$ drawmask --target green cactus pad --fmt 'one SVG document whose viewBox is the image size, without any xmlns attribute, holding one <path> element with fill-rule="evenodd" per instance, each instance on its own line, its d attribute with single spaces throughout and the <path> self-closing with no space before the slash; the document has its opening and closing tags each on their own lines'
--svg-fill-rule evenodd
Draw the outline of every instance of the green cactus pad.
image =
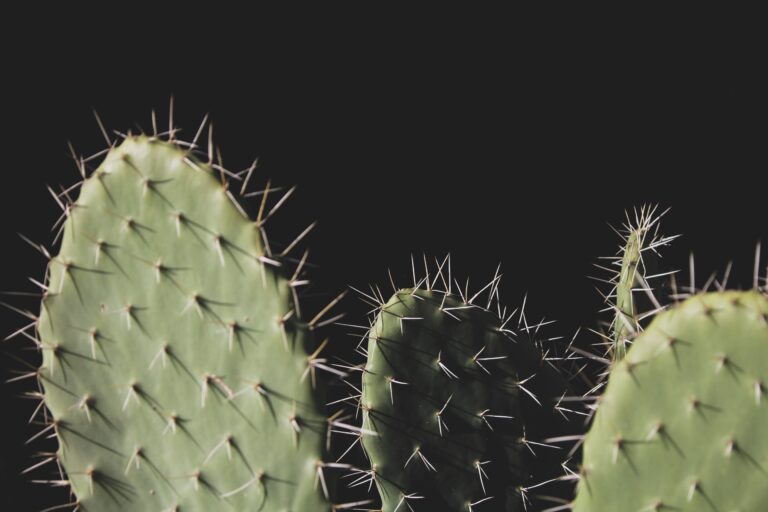
<svg viewBox="0 0 768 512">
<path fill-rule="evenodd" d="M 624 360 L 616 364 L 584 446 L 584 462 L 574 510 L 578 512 L 710 511 L 731 512 L 753 512 L 764 510 L 768 497 L 768 432 L 768 298 L 754 291 L 709 293 L 696 295 L 656 317 L 649 327 L 637 338 Z"/>
<path fill-rule="evenodd" d="M 643 319 L 661 307 L 652 291 L 650 281 L 655 277 L 659 277 L 668 274 L 652 275 L 657 268 L 660 257 L 659 248 L 668 245 L 676 236 L 666 237 L 659 235 L 660 221 L 666 212 L 656 215 L 657 206 L 645 206 L 635 211 L 633 220 L 628 216 L 621 235 L 623 243 L 620 247 L 617 255 L 611 258 L 614 264 L 619 266 L 618 271 L 608 269 L 613 286 L 605 300 L 613 316 L 610 325 L 610 335 L 607 340 L 612 359 L 617 361 L 622 359 L 634 338 L 643 328 Z"/>
<path fill-rule="evenodd" d="M 634 303 L 633 290 L 642 278 L 638 266 L 641 262 L 641 254 L 642 242 L 644 233 L 638 230 L 631 230 L 627 236 L 627 242 L 623 249 L 623 255 L 621 261 L 621 267 L 615 292 L 615 301 L 614 318 L 611 328 L 611 332 L 613 340 L 614 358 L 620 360 L 625 356 L 627 348 L 627 341 L 638 331 L 638 323 L 636 319 L 636 311 Z"/>
<path fill-rule="evenodd" d="M 265 251 L 258 225 L 245 217 L 213 170 L 174 144 L 143 136 L 129 138 L 110 151 L 96 172 L 83 183 L 78 200 L 69 207 L 60 252 L 49 264 L 49 288 L 39 323 L 39 337 L 44 356 L 39 375 L 54 422 L 44 430 L 58 434 L 60 460 L 82 511 L 322 511 L 330 508 L 317 481 L 326 441 L 326 420 L 319 395 L 313 388 L 308 356 L 315 348 L 309 325 L 298 320 L 292 300 L 292 284 Z"/>
<path fill-rule="evenodd" d="M 369 333 L 367 349 L 368 361 L 364 371 L 361 405 L 364 429 L 371 435 L 363 435 L 363 445 L 372 465 L 369 476 L 377 485 L 384 511 L 409 510 L 479 511 L 484 510 L 519 511 L 533 499 L 524 488 L 559 474 L 564 450 L 536 444 L 559 429 L 565 420 L 555 411 L 557 399 L 565 393 L 564 380 L 544 358 L 523 327 L 516 333 L 497 314 L 458 297 L 434 290 L 410 289 L 398 291 L 381 309 Z"/>
</svg>

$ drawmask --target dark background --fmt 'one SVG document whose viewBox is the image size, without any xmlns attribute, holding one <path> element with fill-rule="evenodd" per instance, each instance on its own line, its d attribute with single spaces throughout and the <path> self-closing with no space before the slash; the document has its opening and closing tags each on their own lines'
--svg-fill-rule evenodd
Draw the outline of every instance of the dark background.
<svg viewBox="0 0 768 512">
<path fill-rule="evenodd" d="M 194 21 L 148 12 L 124 23 L 65 19 L 49 12 L 50 27 L 8 16 L 3 23 L 26 28 L 3 42 L 2 101 L 3 162 L 0 210 L 0 290 L 34 290 L 26 276 L 41 277 L 46 262 L 15 235 L 18 231 L 39 242 L 50 243 L 49 228 L 60 213 L 43 186 L 73 183 L 79 174 L 66 153 L 68 139 L 85 155 L 105 146 L 90 110 L 96 107 L 108 127 L 127 131 L 137 122 L 150 131 L 150 108 L 155 108 L 164 127 L 170 94 L 176 95 L 176 123 L 190 139 L 203 115 L 210 111 L 226 166 L 238 170 L 261 158 L 256 180 L 299 185 L 295 198 L 280 218 L 286 230 L 272 235 L 288 241 L 314 218 L 321 221 L 310 239 L 317 289 L 331 295 L 348 284 L 386 283 L 386 267 L 407 281 L 410 254 L 453 255 L 454 270 L 479 284 L 491 278 L 498 261 L 503 262 L 502 298 L 514 305 L 528 291 L 531 313 L 558 319 L 565 336 L 580 326 L 596 326 L 601 300 L 588 276 L 596 256 L 613 254 L 619 241 L 605 223 L 620 224 L 625 209 L 649 202 L 672 208 L 664 223 L 666 234 L 685 234 L 665 256 L 668 268 L 685 268 L 689 251 L 695 251 L 700 282 L 734 259 L 736 282 L 749 287 L 756 241 L 768 241 L 768 208 L 766 204 L 766 145 L 765 56 L 749 28 L 717 12 L 705 21 L 687 15 L 629 26 L 621 15 L 607 23 L 589 15 L 577 20 L 565 12 L 532 18 L 483 13 L 372 15 L 348 12 L 323 18 L 307 12 L 282 19 L 286 26 L 277 30 L 271 18 L 237 13 L 227 16 L 196 12 Z M 25 424 L 34 404 L 16 397 L 30 388 L 23 384 L 0 384 L 0 510 L 37 510 L 63 502 L 66 494 L 33 484 L 19 474 L 39 447 L 22 445 L 35 430 Z M 19 364 L 11 356 L 35 360 L 18 339 L 0 344 L 0 376 L 4 381 Z M 23 324 L 5 309 L 0 314 L 3 335 Z M 352 299 L 345 304 L 352 321 L 361 321 L 362 310 Z M 348 351 L 354 341 L 339 334 L 335 340 L 337 353 Z M 14 303 L 35 309 L 35 302 L 14 299 Z"/>
</svg>

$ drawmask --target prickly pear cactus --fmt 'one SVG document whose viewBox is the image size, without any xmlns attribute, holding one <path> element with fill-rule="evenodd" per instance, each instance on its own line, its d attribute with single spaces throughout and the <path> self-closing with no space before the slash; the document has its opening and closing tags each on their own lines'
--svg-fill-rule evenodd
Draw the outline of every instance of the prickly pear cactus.
<svg viewBox="0 0 768 512">
<path fill-rule="evenodd" d="M 527 489 L 559 474 L 564 451 L 541 442 L 544 438 L 562 428 L 564 421 L 556 409 L 558 400 L 565 392 L 564 378 L 543 358 L 541 350 L 530 339 L 536 328 L 515 324 L 478 304 L 477 298 L 430 289 L 428 276 L 425 287 L 398 290 L 381 308 L 369 334 L 360 406 L 363 413 L 363 444 L 372 466 L 356 483 L 376 483 L 384 510 L 441 510 L 452 511 L 493 510 L 517 511 L 529 506 L 537 492 Z M 498 281 L 494 280 L 490 294 L 493 299 Z"/>
<path fill-rule="evenodd" d="M 708 293 L 695 295 L 658 316 L 637 339 L 624 360 L 616 364 L 585 444 L 583 469 L 574 508 L 578 512 L 613 511 L 763 511 L 768 498 L 768 396 L 768 299 L 756 291 Z"/>
<path fill-rule="evenodd" d="M 606 341 L 613 360 L 621 360 L 626 354 L 628 347 L 634 338 L 643 328 L 643 320 L 658 312 L 661 307 L 651 287 L 651 283 L 654 278 L 665 276 L 670 273 L 654 274 L 660 254 L 659 249 L 669 244 L 677 237 L 671 236 L 666 237 L 659 234 L 660 220 L 667 211 L 657 214 L 657 206 L 644 206 L 634 212 L 633 220 L 627 213 L 627 220 L 620 235 L 623 240 L 617 255 L 609 258 L 614 265 L 618 266 L 618 270 L 599 266 L 610 274 L 608 282 L 613 286 L 606 297 L 607 308 L 613 315 Z"/>
<path fill-rule="evenodd" d="M 319 393 L 313 389 L 315 348 L 310 324 L 298 319 L 291 292 L 297 282 L 282 274 L 259 232 L 267 215 L 263 207 L 256 224 L 246 218 L 210 167 L 179 146 L 151 137 L 130 137 L 109 152 L 97 171 L 83 183 L 78 200 L 68 207 L 60 252 L 50 261 L 48 287 L 38 327 L 44 362 L 38 373 L 53 420 L 39 435 L 57 434 L 60 448 L 56 457 L 66 472 L 81 511 L 329 510 L 322 471 L 327 422 Z"/>
</svg>

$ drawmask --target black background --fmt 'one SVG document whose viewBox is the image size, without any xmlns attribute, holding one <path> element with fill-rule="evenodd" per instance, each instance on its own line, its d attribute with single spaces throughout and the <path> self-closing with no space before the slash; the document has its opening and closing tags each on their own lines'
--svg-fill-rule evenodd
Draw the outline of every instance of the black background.
<svg viewBox="0 0 768 512">
<path fill-rule="evenodd" d="M 684 235 L 665 256 L 668 268 L 687 268 L 688 253 L 694 250 L 700 282 L 734 259 L 736 284 L 750 286 L 755 242 L 767 240 L 765 55 L 749 28 L 719 12 L 704 21 L 691 14 L 632 24 L 621 14 L 609 20 L 553 12 L 534 18 L 489 13 L 358 13 L 344 10 L 327 17 L 305 11 L 281 18 L 284 28 L 268 17 L 241 13 L 211 15 L 203 9 L 190 18 L 148 11 L 118 24 L 115 14 L 97 22 L 49 13 L 49 27 L 10 16 L 3 23 L 24 29 L 3 41 L 2 104 L 3 159 L 0 210 L 0 290 L 33 290 L 26 276 L 41 277 L 46 262 L 15 235 L 18 231 L 39 242 L 50 243 L 49 228 L 60 213 L 43 186 L 74 183 L 79 174 L 67 154 L 68 139 L 85 155 L 105 146 L 90 109 L 97 108 L 108 128 L 135 129 L 134 121 L 150 131 L 150 107 L 165 126 L 170 94 L 176 95 L 176 123 L 190 139 L 204 114 L 210 111 L 226 167 L 239 170 L 260 156 L 257 180 L 300 186 L 274 237 L 288 240 L 315 218 L 321 222 L 310 237 L 317 289 L 330 296 L 347 285 L 386 284 L 387 266 L 406 283 L 410 254 L 453 255 L 454 270 L 480 284 L 491 278 L 498 261 L 503 262 L 502 298 L 514 305 L 528 291 L 531 313 L 558 319 L 562 333 L 596 325 L 601 300 L 588 276 L 596 256 L 613 254 L 619 241 L 605 223 L 621 224 L 624 210 L 648 202 L 672 208 L 664 223 L 666 233 Z M 17 398 L 27 386 L 1 384 L 0 389 L 0 510 L 37 510 L 63 502 L 67 495 L 31 483 L 19 474 L 39 447 L 22 445 L 35 429 L 25 424 L 34 403 Z M 0 344 L 0 376 L 5 380 L 19 364 L 11 356 L 34 358 L 17 339 Z M 3 334 L 21 325 L 19 317 L 0 311 Z M 361 321 L 361 308 L 351 299 L 344 305 L 353 321 Z M 344 354 L 354 341 L 338 334 L 335 349 Z M 12 300 L 34 309 L 34 302 Z"/>
</svg>

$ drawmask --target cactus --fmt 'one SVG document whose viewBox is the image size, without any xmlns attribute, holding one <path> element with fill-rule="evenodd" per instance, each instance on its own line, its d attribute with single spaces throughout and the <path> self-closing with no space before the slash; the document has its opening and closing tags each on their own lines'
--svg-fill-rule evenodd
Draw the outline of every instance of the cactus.
<svg viewBox="0 0 768 512">
<path fill-rule="evenodd" d="M 53 417 L 35 437 L 56 433 L 60 448 L 54 458 L 65 472 L 76 498 L 71 506 L 86 511 L 329 510 L 329 485 L 324 474 L 328 418 L 324 414 L 322 389 L 315 389 L 316 371 L 324 367 L 312 332 L 321 322 L 319 316 L 308 322 L 300 318 L 295 289 L 302 284 L 302 260 L 293 273 L 280 264 L 295 242 L 279 255 L 270 251 L 263 227 L 285 198 L 268 210 L 264 193 L 256 222 L 249 220 L 228 189 L 228 170 L 197 160 L 190 148 L 172 139 L 168 142 L 153 136 L 127 136 L 120 145 L 111 148 L 96 171 L 82 182 L 78 200 L 66 206 L 59 254 L 49 260 L 46 290 L 37 327 L 43 362 L 36 374 L 44 390 L 44 402 Z"/>
<path fill-rule="evenodd" d="M 307 322 L 302 316 L 296 289 L 303 285 L 306 254 L 298 261 L 287 257 L 312 227 L 278 253 L 271 248 L 264 227 L 294 189 L 268 208 L 269 184 L 263 192 L 256 220 L 252 221 L 229 189 L 230 179 L 243 180 L 242 196 L 255 166 L 237 175 L 214 163 L 210 139 L 207 163 L 198 159 L 198 144 L 179 142 L 172 126 L 168 138 L 125 135 L 120 145 L 111 144 L 101 165 L 88 177 L 84 159 L 78 160 L 83 179 L 76 202 L 69 198 L 74 186 L 54 195 L 64 213 L 54 227 L 61 244 L 57 256 L 34 244 L 48 259 L 40 316 L 9 306 L 34 321 L 11 334 L 31 338 L 42 355 L 42 366 L 11 380 L 37 379 L 43 423 L 31 440 L 55 436 L 59 447 L 28 470 L 56 465 L 61 477 L 48 483 L 71 486 L 74 501 L 47 510 L 188 512 L 213 510 L 322 511 L 354 509 L 369 501 L 332 505 L 333 483 L 329 468 L 351 468 L 351 486 L 377 486 L 383 512 L 427 510 L 520 512 L 529 510 L 628 511 L 758 510 L 768 499 L 768 353 L 768 281 L 760 277 L 759 247 L 752 292 L 724 291 L 726 278 L 717 292 L 696 294 L 670 307 L 662 306 L 648 285 L 655 269 L 656 250 L 677 238 L 660 236 L 656 207 L 643 207 L 628 222 L 616 263 L 605 298 L 613 317 L 605 339 L 610 359 L 577 348 L 570 352 L 537 337 L 544 323 L 528 324 L 523 306 L 509 314 L 499 301 L 500 273 L 474 295 L 452 278 L 450 256 L 417 280 L 385 299 L 378 288 L 362 295 L 375 309 L 359 351 L 368 358 L 362 367 L 331 365 L 320 354 L 327 342 L 317 344 L 315 329 L 334 321 L 322 319 L 339 297 Z M 577 477 L 568 466 L 570 453 L 558 444 L 582 439 L 567 414 L 587 414 L 564 407 L 564 401 L 589 402 L 603 385 L 590 382 L 590 361 L 574 372 L 563 370 L 562 361 L 583 357 L 608 365 L 611 376 L 583 445 L 583 465 Z M 362 369 L 360 393 L 333 403 L 356 399 L 363 427 L 349 425 L 340 412 L 327 418 L 318 370 L 345 376 L 339 368 Z M 326 460 L 332 431 L 354 435 L 371 463 L 368 469 Z M 587 367 L 580 377 L 591 391 L 576 393 L 570 380 Z M 563 486 L 579 479 L 575 501 L 563 497 Z"/>
<path fill-rule="evenodd" d="M 661 306 L 651 289 L 650 281 L 658 277 L 669 275 L 671 273 L 653 274 L 657 269 L 660 256 L 658 249 L 670 244 L 678 236 L 663 236 L 659 234 L 660 221 L 668 210 L 656 215 L 658 206 L 644 206 L 634 212 L 634 220 L 627 214 L 623 232 L 617 232 L 622 240 L 618 254 L 607 259 L 619 267 L 619 271 L 599 265 L 597 267 L 608 272 L 608 279 L 598 279 L 607 282 L 613 287 L 605 297 L 607 308 L 612 314 L 608 337 L 604 336 L 608 350 L 614 360 L 620 360 L 625 356 L 628 346 L 643 327 L 643 320 L 658 312 Z"/>
<path fill-rule="evenodd" d="M 532 339 L 539 326 L 529 326 L 522 311 L 516 326 L 500 307 L 491 310 L 498 295 L 499 274 L 482 291 L 488 291 L 487 301 L 462 290 L 453 295 L 450 274 L 445 281 L 444 260 L 437 273 L 419 280 L 413 288 L 397 290 L 386 303 L 377 291 L 367 299 L 376 302 L 378 314 L 369 332 L 360 406 L 364 415 L 362 443 L 371 463 L 371 470 L 362 471 L 353 485 L 376 483 L 384 511 L 407 510 L 494 510 L 519 511 L 531 505 L 529 489 L 559 473 L 564 451 L 541 441 L 549 434 L 561 431 L 565 421 L 557 401 L 566 391 L 566 382 Z M 445 286 L 442 292 L 433 288 L 438 282 Z"/>
<path fill-rule="evenodd" d="M 580 512 L 611 510 L 646 511 L 761 510 L 768 499 L 768 405 L 765 394 L 768 381 L 768 298 L 755 291 L 742 292 L 722 291 L 695 295 L 656 317 L 649 327 L 638 337 L 624 360 L 616 365 L 585 443 L 583 468 L 574 510 Z"/>
</svg>

